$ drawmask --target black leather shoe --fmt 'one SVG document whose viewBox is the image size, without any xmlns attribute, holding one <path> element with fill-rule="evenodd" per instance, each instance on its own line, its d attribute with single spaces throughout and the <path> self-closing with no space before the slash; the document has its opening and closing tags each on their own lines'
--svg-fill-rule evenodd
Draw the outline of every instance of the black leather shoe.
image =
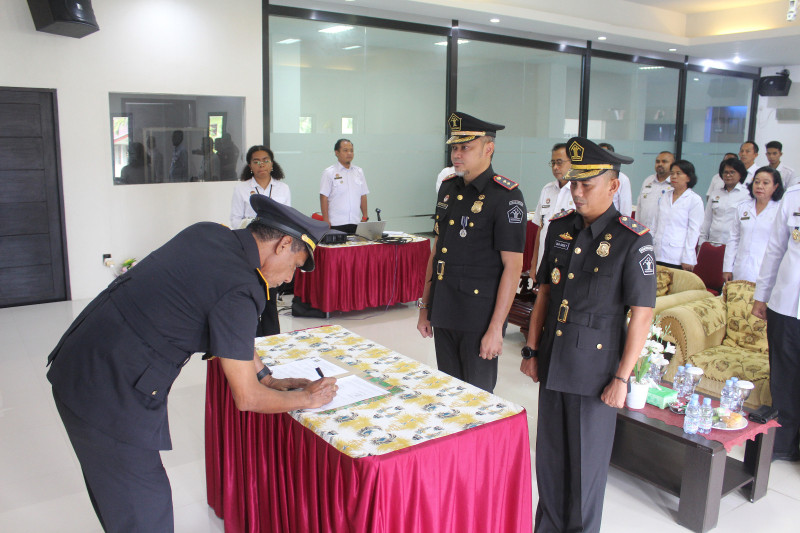
<svg viewBox="0 0 800 533">
<path fill-rule="evenodd" d="M 779 461 L 796 462 L 800 461 L 800 452 L 795 451 L 793 452 L 784 452 L 786 453 L 773 452 L 772 461 Z"/>
</svg>

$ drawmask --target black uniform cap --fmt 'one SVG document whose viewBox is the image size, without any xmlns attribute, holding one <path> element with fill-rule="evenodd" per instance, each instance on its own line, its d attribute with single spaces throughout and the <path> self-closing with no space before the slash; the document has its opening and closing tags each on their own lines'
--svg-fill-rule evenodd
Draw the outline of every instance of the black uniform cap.
<svg viewBox="0 0 800 533">
<path fill-rule="evenodd" d="M 581 137 L 573 137 L 567 143 L 567 152 L 570 158 L 572 165 L 571 169 L 563 179 L 571 181 L 582 181 L 600 175 L 608 170 L 614 170 L 618 172 L 621 164 L 629 164 L 633 162 L 633 158 L 621 155 L 611 151 L 603 149 L 593 142 Z"/>
<path fill-rule="evenodd" d="M 315 220 L 302 214 L 294 208 L 281 204 L 264 195 L 254 194 L 250 196 L 250 203 L 256 214 L 255 219 L 268 226 L 278 230 L 305 243 L 308 251 L 308 258 L 301 268 L 302 271 L 309 272 L 314 270 L 315 265 L 313 253 L 318 243 L 329 230 L 328 224 L 322 221 Z"/>
<path fill-rule="evenodd" d="M 504 125 L 487 122 L 462 112 L 456 111 L 449 116 L 448 123 L 451 133 L 451 137 L 447 140 L 446 144 L 455 144 L 468 142 L 478 137 L 487 136 L 492 137 L 496 137 L 496 132 L 505 128 Z"/>
</svg>

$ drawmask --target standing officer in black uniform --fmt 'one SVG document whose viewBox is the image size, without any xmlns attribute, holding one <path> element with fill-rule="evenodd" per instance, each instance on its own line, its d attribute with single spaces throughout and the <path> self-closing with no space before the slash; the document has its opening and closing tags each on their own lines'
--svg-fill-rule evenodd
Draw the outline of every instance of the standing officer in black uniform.
<svg viewBox="0 0 800 533">
<path fill-rule="evenodd" d="M 631 158 L 604 150 L 586 139 L 574 137 L 566 145 L 573 166 L 567 176 L 576 209 L 552 220 L 547 233 L 544 254 L 537 278 L 540 288 L 531 316 L 528 340 L 522 351 L 521 371 L 537 382 L 540 378 L 536 451 L 536 467 L 539 498 L 535 521 L 538 533 L 574 531 L 595 532 L 600 530 L 604 494 L 616 423 L 617 408 L 623 407 L 630 374 L 644 346 L 652 319 L 656 292 L 655 261 L 650 230 L 629 217 L 621 216 L 611 202 L 620 185 L 617 176 L 621 163 L 632 163 Z M 626 313 L 630 309 L 632 317 L 626 329 Z"/>
<path fill-rule="evenodd" d="M 194 352 L 204 352 L 218 356 L 239 410 L 272 413 L 325 405 L 334 396 L 336 387 L 332 377 L 314 381 L 273 379 L 253 351 L 257 319 L 265 306 L 268 287 L 291 279 L 295 269 L 314 270 L 313 250 L 329 227 L 265 196 L 252 195 L 251 204 L 258 215 L 247 229 L 233 231 L 216 223 L 200 223 L 190 226 L 109 285 L 76 319 L 47 359 L 51 366 L 47 376 L 52 385 L 55 402 L 82 468 L 89 496 L 105 531 L 167 532 L 173 530 L 171 490 L 158 450 L 171 448 L 167 416 L 167 398 L 171 385 Z M 300 386 L 302 390 L 277 392 Z"/>
<path fill-rule="evenodd" d="M 418 304 L 420 312 L 417 328 L 424 337 L 434 336 L 438 369 L 492 393 L 497 379 L 497 358 L 501 353 L 506 321 L 520 278 L 525 238 L 526 207 L 517 183 L 494 173 L 491 164 L 497 131 L 505 126 L 484 121 L 457 111 L 449 117 L 451 157 L 456 173 L 445 179 L 439 189 L 434 230 L 436 236 L 427 269 L 424 293 Z"/>
</svg>

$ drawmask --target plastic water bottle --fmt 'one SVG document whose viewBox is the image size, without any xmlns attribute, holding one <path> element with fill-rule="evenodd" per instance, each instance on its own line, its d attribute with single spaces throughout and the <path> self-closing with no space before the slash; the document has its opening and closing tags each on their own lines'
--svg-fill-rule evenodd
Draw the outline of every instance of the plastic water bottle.
<svg viewBox="0 0 800 533">
<path fill-rule="evenodd" d="M 686 363 L 684 366 L 685 371 L 684 374 L 684 378 L 682 382 L 681 389 L 679 392 L 679 399 L 682 398 L 684 402 L 688 405 L 692 392 L 692 378 L 689 373 L 689 369 L 693 366 L 691 363 Z"/>
<path fill-rule="evenodd" d="M 677 393 L 677 402 L 684 403 L 685 398 L 682 396 L 683 384 L 685 377 L 685 367 L 681 365 L 677 369 L 676 373 L 673 379 L 673 388 Z"/>
<path fill-rule="evenodd" d="M 720 401 L 720 407 L 730 410 L 732 401 L 732 380 L 728 379 L 725 384 L 721 392 Z"/>
<path fill-rule="evenodd" d="M 690 401 L 685 410 L 684 427 L 684 432 L 688 434 L 697 434 L 699 427 L 699 402 L 697 394 L 693 394 Z"/>
<path fill-rule="evenodd" d="M 703 403 L 699 411 L 700 416 L 698 433 L 704 434 L 708 434 L 710 433 L 713 421 L 713 409 L 711 405 L 711 398 L 704 398 Z"/>
</svg>

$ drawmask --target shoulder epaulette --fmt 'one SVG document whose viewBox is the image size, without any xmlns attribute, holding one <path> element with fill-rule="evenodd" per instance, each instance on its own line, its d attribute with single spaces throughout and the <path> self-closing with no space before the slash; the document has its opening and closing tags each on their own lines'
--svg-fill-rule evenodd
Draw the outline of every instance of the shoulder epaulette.
<svg viewBox="0 0 800 533">
<path fill-rule="evenodd" d="M 494 175 L 493 181 L 500 185 L 508 190 L 512 190 L 518 187 L 518 183 L 503 176 L 499 175 Z"/>
<path fill-rule="evenodd" d="M 551 218 L 550 217 L 550 221 L 554 221 L 565 217 L 569 215 L 574 213 L 576 211 L 573 209 L 571 209 L 557 214 Z"/>
<path fill-rule="evenodd" d="M 633 232 L 639 236 L 643 235 L 650 231 L 648 227 L 642 224 L 634 219 L 630 217 L 624 216 L 620 216 L 619 221 L 622 225 Z"/>
<path fill-rule="evenodd" d="M 458 174 L 454 173 L 449 175 L 442 180 L 443 182 L 448 181 L 458 176 L 456 175 Z"/>
</svg>

